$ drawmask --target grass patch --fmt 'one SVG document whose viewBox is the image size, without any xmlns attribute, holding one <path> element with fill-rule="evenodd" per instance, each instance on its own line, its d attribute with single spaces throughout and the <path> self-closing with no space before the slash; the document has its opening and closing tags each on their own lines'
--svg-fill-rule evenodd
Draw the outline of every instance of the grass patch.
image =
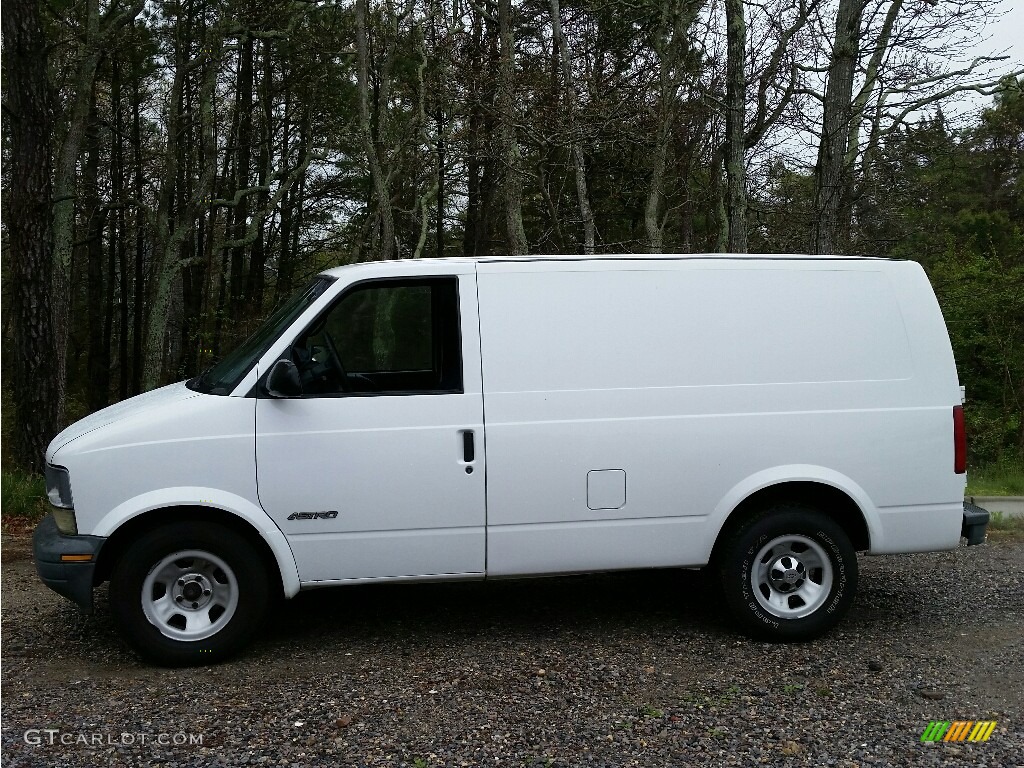
<svg viewBox="0 0 1024 768">
<path fill-rule="evenodd" d="M 1013 534 L 1024 534 L 1024 516 L 1014 515 L 1007 515 L 1000 511 L 990 512 L 990 518 L 988 529 L 990 531 Z"/>
<path fill-rule="evenodd" d="M 638 708 L 638 714 L 645 717 L 659 719 L 664 717 L 664 712 L 661 710 L 648 705 L 644 705 Z"/>
<path fill-rule="evenodd" d="M 0 477 L 0 506 L 3 516 L 3 532 L 8 533 L 23 532 L 30 529 L 49 512 L 49 507 L 43 477 L 15 471 L 4 471 Z"/>
<path fill-rule="evenodd" d="M 1024 496 L 1024 462 L 1018 461 L 1004 461 L 997 464 L 971 469 L 968 474 L 968 482 L 966 494 L 970 496 Z"/>
</svg>

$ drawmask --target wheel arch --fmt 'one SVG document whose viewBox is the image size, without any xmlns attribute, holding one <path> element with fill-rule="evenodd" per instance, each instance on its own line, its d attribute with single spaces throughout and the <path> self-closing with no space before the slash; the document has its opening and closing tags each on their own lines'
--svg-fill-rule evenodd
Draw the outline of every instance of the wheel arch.
<svg viewBox="0 0 1024 768">
<path fill-rule="evenodd" d="M 820 478 L 803 478 L 777 481 L 758 485 L 740 496 L 739 500 L 727 507 L 717 534 L 709 562 L 714 562 L 721 547 L 733 531 L 771 506 L 782 503 L 806 505 L 826 514 L 838 524 L 848 536 L 855 551 L 865 551 L 871 548 L 872 533 L 865 502 L 857 500 L 858 490 L 851 490 Z"/>
<path fill-rule="evenodd" d="M 215 506 L 187 504 L 170 504 L 146 509 L 130 517 L 123 517 L 107 535 L 98 555 L 93 579 L 94 587 L 109 579 L 116 562 L 141 534 L 161 525 L 184 521 L 209 522 L 218 523 L 238 533 L 259 555 L 269 575 L 271 584 L 281 596 L 291 597 L 299 591 L 297 567 L 286 539 L 276 526 L 269 533 L 257 527 L 251 519 L 234 511 Z"/>
</svg>

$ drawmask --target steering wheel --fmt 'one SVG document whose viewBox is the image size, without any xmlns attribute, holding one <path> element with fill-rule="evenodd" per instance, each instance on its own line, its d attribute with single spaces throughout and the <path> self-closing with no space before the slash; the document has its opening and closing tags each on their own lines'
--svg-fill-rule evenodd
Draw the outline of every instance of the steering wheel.
<svg viewBox="0 0 1024 768">
<path fill-rule="evenodd" d="M 345 369 L 335 345 L 329 333 L 324 333 L 324 339 L 328 355 L 327 363 L 333 368 L 340 379 L 342 391 L 349 392 L 355 391 L 368 392 L 375 392 L 380 391 L 380 386 L 374 381 L 361 373 L 348 373 Z M 357 390 L 352 385 L 355 380 L 364 385 Z"/>
</svg>

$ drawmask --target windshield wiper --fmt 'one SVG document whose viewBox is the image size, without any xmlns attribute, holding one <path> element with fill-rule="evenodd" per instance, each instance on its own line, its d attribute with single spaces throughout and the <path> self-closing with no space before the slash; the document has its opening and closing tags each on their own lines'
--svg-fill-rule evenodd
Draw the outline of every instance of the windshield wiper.
<svg viewBox="0 0 1024 768">
<path fill-rule="evenodd" d="M 196 376 L 186 382 L 186 385 L 201 392 L 205 383 L 205 378 L 212 370 L 215 367 L 216 363 L 212 363 Z"/>
</svg>

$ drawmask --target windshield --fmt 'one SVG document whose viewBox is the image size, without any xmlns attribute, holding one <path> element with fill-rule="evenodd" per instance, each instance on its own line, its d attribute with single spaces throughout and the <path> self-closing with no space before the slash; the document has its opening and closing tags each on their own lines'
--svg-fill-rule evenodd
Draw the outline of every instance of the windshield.
<svg viewBox="0 0 1024 768">
<path fill-rule="evenodd" d="M 319 276 L 311 284 L 280 307 L 243 343 L 201 374 L 185 383 L 190 389 L 207 394 L 229 395 L 270 346 L 291 323 L 324 292 L 335 279 L 327 276 Z"/>
</svg>

